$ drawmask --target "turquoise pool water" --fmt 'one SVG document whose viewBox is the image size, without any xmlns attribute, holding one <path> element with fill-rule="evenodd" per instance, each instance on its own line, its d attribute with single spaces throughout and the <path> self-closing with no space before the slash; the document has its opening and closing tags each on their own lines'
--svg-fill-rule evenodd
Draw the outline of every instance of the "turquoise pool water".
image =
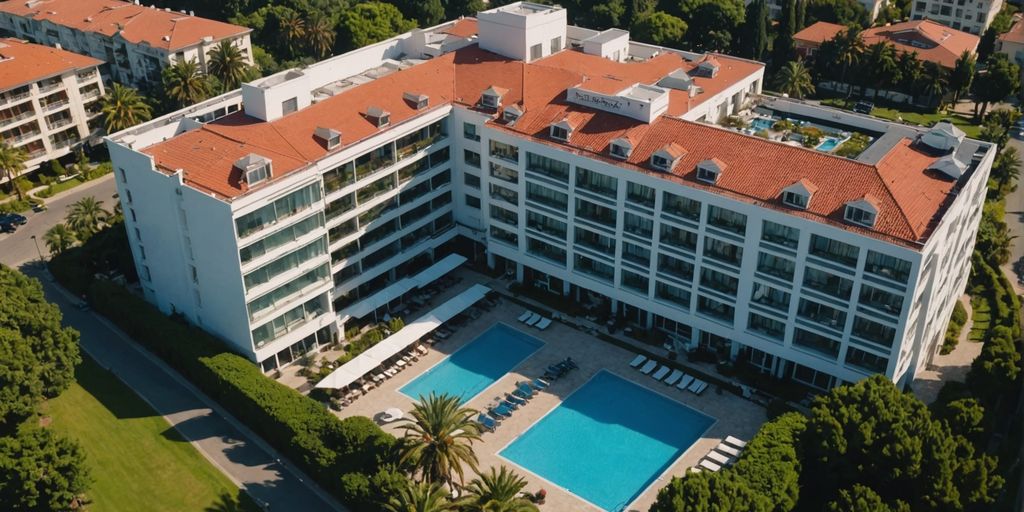
<svg viewBox="0 0 1024 512">
<path fill-rule="evenodd" d="M 834 137 L 829 136 L 824 138 L 824 141 L 819 144 L 815 149 L 819 151 L 825 152 L 829 152 L 833 150 L 842 142 L 840 138 Z"/>
<path fill-rule="evenodd" d="M 623 510 L 700 437 L 714 423 L 714 419 L 677 402 L 603 370 L 504 449 L 500 455 L 606 511 Z M 678 391 L 666 386 L 666 394 Z"/>
<path fill-rule="evenodd" d="M 424 373 L 402 387 L 399 391 L 413 399 L 428 395 L 432 392 L 460 396 L 463 403 L 467 402 L 543 346 L 543 342 L 507 325 L 499 323 L 495 325 Z"/>
<path fill-rule="evenodd" d="M 771 119 L 763 118 L 756 118 L 751 121 L 750 127 L 756 132 L 764 130 L 770 130 L 776 121 Z"/>
</svg>

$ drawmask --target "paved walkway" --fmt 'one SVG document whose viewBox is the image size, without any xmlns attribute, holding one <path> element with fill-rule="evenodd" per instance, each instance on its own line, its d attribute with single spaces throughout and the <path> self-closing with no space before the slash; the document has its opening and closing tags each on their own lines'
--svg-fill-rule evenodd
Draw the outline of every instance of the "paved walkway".
<svg viewBox="0 0 1024 512">
<path fill-rule="evenodd" d="M 37 265 L 23 267 L 21 271 L 41 279 L 47 298 L 61 307 L 65 324 L 80 331 L 82 348 L 102 366 L 110 370 L 147 402 L 219 469 L 267 510 L 344 511 L 344 507 L 333 500 L 265 443 L 153 355 L 141 348 L 105 319 L 94 313 L 81 311 L 75 307 L 74 299 L 64 290 L 51 282 L 48 274 L 44 276 Z"/>
<path fill-rule="evenodd" d="M 984 343 L 969 340 L 969 336 L 973 323 L 973 312 L 968 295 L 962 295 L 960 300 L 968 314 L 968 319 L 960 333 L 958 344 L 952 352 L 946 355 L 936 354 L 926 369 L 918 374 L 913 384 L 913 393 L 921 400 L 927 404 L 934 402 L 938 396 L 939 391 L 946 382 L 953 381 L 964 382 L 974 360 L 981 352 Z"/>
</svg>

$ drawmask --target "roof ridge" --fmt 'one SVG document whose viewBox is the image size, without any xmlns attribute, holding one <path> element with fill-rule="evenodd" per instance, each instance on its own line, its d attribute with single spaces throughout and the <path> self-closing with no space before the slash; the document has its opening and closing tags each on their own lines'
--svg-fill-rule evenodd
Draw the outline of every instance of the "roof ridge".
<svg viewBox="0 0 1024 512">
<path fill-rule="evenodd" d="M 919 239 L 921 235 L 916 227 L 910 220 L 885 178 L 882 174 L 878 164 L 890 157 L 901 144 L 897 143 L 890 148 L 874 165 L 870 165 L 882 184 L 883 188 L 896 207 L 897 210 L 911 232 Z M 900 142 L 907 139 L 905 136 Z"/>
</svg>

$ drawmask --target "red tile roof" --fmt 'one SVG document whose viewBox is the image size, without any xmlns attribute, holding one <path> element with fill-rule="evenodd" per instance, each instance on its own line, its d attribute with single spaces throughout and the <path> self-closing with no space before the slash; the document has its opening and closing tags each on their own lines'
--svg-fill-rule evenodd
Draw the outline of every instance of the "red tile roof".
<svg viewBox="0 0 1024 512">
<path fill-rule="evenodd" d="M 793 37 L 794 41 L 805 43 L 812 46 L 819 46 L 824 42 L 830 40 L 845 29 L 846 31 L 846 26 L 837 24 L 819 21 L 811 25 L 796 33 Z"/>
<path fill-rule="evenodd" d="M 722 55 L 717 57 L 722 66 L 715 78 L 694 77 L 705 92 L 690 100 L 672 96 L 669 112 L 649 124 L 619 115 L 598 111 L 566 101 L 566 89 L 578 85 L 602 92 L 616 92 L 638 82 L 651 85 L 678 67 L 688 71 L 696 65 L 674 54 L 663 54 L 644 62 L 618 63 L 569 49 L 531 64 L 509 59 L 470 46 L 345 91 L 339 95 L 272 122 L 262 122 L 239 112 L 145 149 L 160 168 L 169 171 L 181 168 L 188 184 L 231 199 L 247 192 L 233 161 L 252 152 L 271 158 L 275 177 L 312 165 L 328 152 L 312 135 L 318 125 L 342 132 L 342 148 L 381 131 L 359 113 L 373 103 L 391 112 L 392 127 L 421 114 L 403 101 L 402 94 L 414 83 L 418 92 L 429 95 L 433 109 L 452 102 L 474 109 L 483 91 L 492 86 L 506 88 L 503 105 L 521 104 L 525 112 L 513 125 L 505 125 L 497 115 L 490 125 L 573 153 L 698 188 L 911 246 L 927 235 L 931 221 L 941 212 L 944 198 L 954 183 L 924 170 L 936 159 L 911 147 L 908 140 L 896 146 L 876 166 L 672 117 L 762 68 L 759 64 Z M 869 194 L 877 199 L 880 209 L 874 230 L 852 226 L 842 222 L 845 204 Z M 804 178 L 819 186 L 806 211 L 789 208 L 781 203 L 781 190 Z M 685 149 L 672 173 L 653 171 L 648 164 L 652 152 L 671 146 Z M 724 170 L 715 186 L 696 180 L 696 164 L 713 159 Z M 609 143 L 619 137 L 630 140 L 635 146 L 627 160 L 609 157 Z M 567 144 L 549 137 L 549 125 L 563 119 L 574 126 Z"/>
<path fill-rule="evenodd" d="M 1019 14 L 1014 16 L 1014 22 L 1009 31 L 999 36 L 998 40 L 1002 41 L 1020 44 L 1024 44 L 1024 22 Z"/>
<path fill-rule="evenodd" d="M 68 71 L 75 71 L 102 65 L 102 61 L 86 56 L 42 45 L 35 44 L 12 38 L 0 39 L 0 92 L 9 89 L 49 77 L 56 76 Z"/>
<path fill-rule="evenodd" d="M 9 0 L 0 2 L 0 11 L 18 16 L 47 21 L 79 31 L 98 33 L 110 37 L 119 33 L 124 40 L 134 44 L 145 44 L 169 51 L 174 51 L 200 43 L 204 37 L 212 37 L 214 41 L 251 32 L 249 28 L 193 16 L 174 11 L 169 11 L 117 0 Z"/>
<path fill-rule="evenodd" d="M 893 44 L 899 52 L 917 53 L 920 60 L 933 62 L 950 69 L 955 66 L 955 62 L 964 51 L 974 54 L 980 40 L 978 36 L 951 28 L 930 20 L 917 20 L 866 29 L 861 32 L 861 37 L 867 47 L 883 40 Z M 818 46 L 847 28 L 843 26 L 824 22 L 817 22 L 794 35 L 794 40 L 814 46 Z"/>
<path fill-rule="evenodd" d="M 452 26 L 442 30 L 440 32 L 454 36 L 467 38 L 478 34 L 478 24 L 476 19 L 466 18 L 468 19 L 462 19 L 458 21 Z"/>
</svg>

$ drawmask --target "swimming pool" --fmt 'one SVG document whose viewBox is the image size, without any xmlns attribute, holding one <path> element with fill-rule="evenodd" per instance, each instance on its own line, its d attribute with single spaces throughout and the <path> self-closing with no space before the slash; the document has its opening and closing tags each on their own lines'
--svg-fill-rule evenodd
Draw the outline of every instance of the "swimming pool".
<svg viewBox="0 0 1024 512">
<path fill-rule="evenodd" d="M 757 132 L 765 130 L 770 130 L 774 125 L 776 121 L 772 119 L 764 118 L 756 118 L 750 122 L 750 128 Z"/>
<path fill-rule="evenodd" d="M 498 323 L 424 373 L 398 390 L 403 394 L 415 400 L 432 392 L 460 396 L 463 403 L 467 402 L 543 346 L 543 342 L 507 325 Z"/>
<path fill-rule="evenodd" d="M 623 510 L 714 424 L 714 419 L 669 398 L 603 370 L 573 393 L 556 408 L 504 449 L 500 455 L 606 511 Z M 666 392 L 673 393 L 673 388 L 666 388 Z"/>
<path fill-rule="evenodd" d="M 843 140 L 836 137 L 828 136 L 814 149 L 824 152 L 829 152 L 835 149 Z"/>
</svg>

